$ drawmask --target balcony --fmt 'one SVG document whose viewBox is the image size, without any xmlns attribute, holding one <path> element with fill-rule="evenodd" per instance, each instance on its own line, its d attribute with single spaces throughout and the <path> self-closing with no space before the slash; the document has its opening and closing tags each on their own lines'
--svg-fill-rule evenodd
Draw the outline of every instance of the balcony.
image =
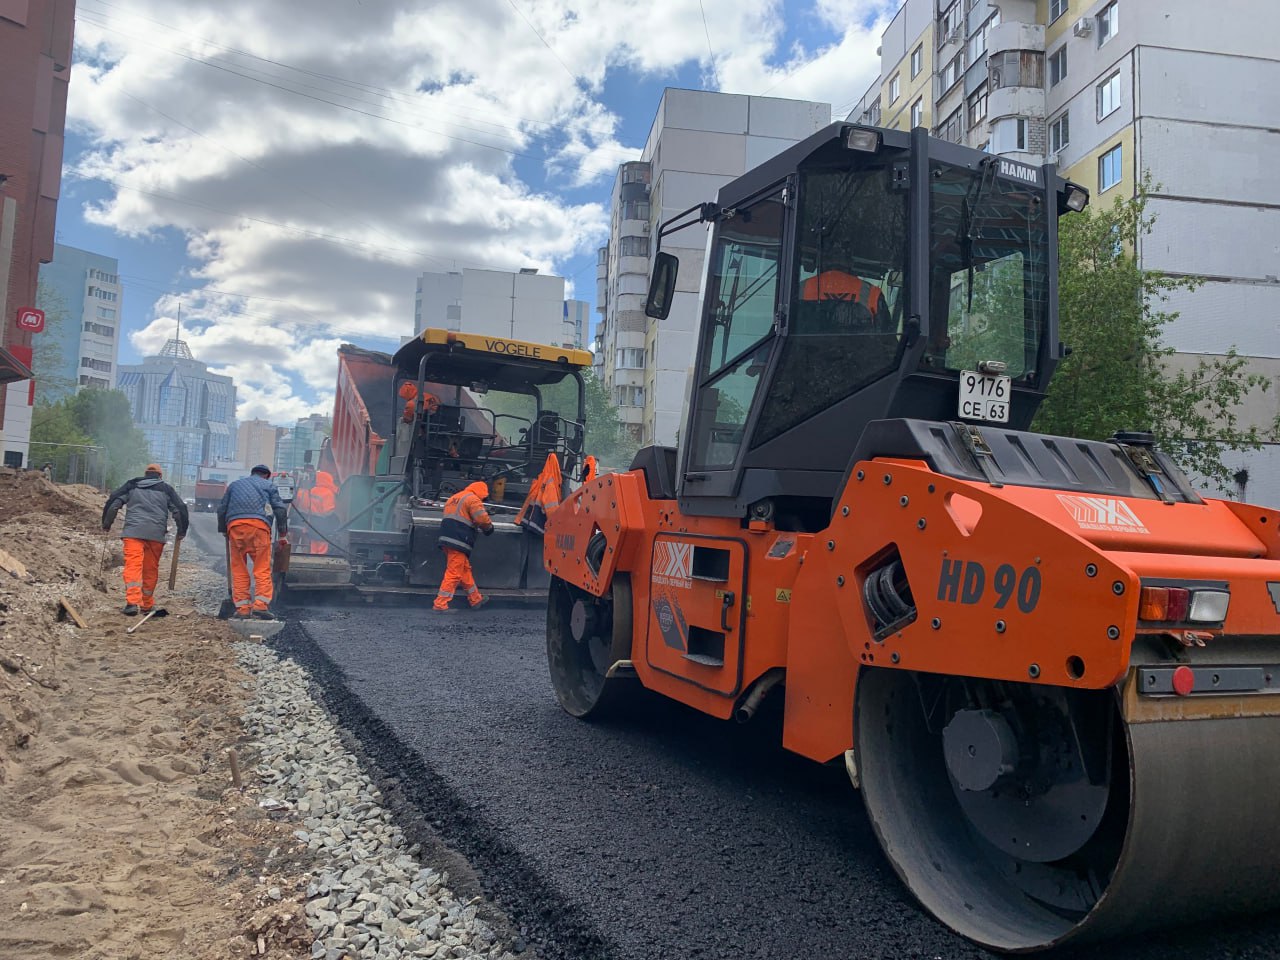
<svg viewBox="0 0 1280 960">
<path fill-rule="evenodd" d="M 1033 51 L 1043 54 L 1045 47 L 1045 27 L 1038 24 L 1011 20 L 1002 14 L 1002 22 L 991 29 L 987 41 L 987 52 L 992 57 L 1006 51 Z"/>
</svg>

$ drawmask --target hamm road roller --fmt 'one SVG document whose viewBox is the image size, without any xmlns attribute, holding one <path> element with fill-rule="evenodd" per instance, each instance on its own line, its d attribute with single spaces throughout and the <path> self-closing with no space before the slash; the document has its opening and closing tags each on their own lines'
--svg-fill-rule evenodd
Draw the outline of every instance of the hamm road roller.
<svg viewBox="0 0 1280 960">
<path fill-rule="evenodd" d="M 549 521 L 544 555 L 551 575 L 547 643 L 551 678 L 563 708 L 584 719 L 608 711 L 638 685 L 720 718 L 749 719 L 766 695 L 783 698 L 783 746 L 818 762 L 844 761 L 886 856 L 910 891 L 938 920 L 985 948 L 1022 953 L 1225 912 L 1268 909 L 1280 903 L 1280 806 L 1274 786 L 1280 769 L 1280 511 L 1202 497 L 1145 432 L 1122 433 L 1105 442 L 1033 434 L 1028 427 L 1062 355 L 1056 316 L 1057 219 L 1087 205 L 1088 193 L 1047 166 L 1030 166 L 912 133 L 836 123 L 721 188 L 718 197 L 662 224 L 660 236 L 697 223 L 710 223 L 696 359 L 678 448 L 646 447 L 626 473 L 601 476 L 580 488 Z M 656 255 L 646 312 L 662 319 L 677 293 L 677 260 Z"/>
</svg>

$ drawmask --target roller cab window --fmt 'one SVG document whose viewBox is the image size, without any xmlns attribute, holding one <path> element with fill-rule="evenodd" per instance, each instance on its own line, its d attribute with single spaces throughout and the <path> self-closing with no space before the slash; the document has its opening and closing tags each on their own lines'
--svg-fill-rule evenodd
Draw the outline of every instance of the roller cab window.
<svg viewBox="0 0 1280 960">
<path fill-rule="evenodd" d="M 931 165 L 930 226 L 930 265 L 931 328 L 923 368 L 951 372 L 976 369 L 982 361 L 1002 361 L 1014 382 L 1034 387 L 1038 377 L 1037 365 L 1048 314 L 1049 232 L 1042 188 L 998 175 L 995 163 L 988 163 L 976 171 L 934 161 Z"/>
<path fill-rule="evenodd" d="M 796 262 L 790 289 L 789 324 L 773 384 L 763 408 L 753 444 L 762 444 L 898 368 L 906 303 L 908 193 L 890 188 L 890 168 L 884 164 L 871 167 L 803 170 L 799 182 Z"/>
<path fill-rule="evenodd" d="M 692 429 L 691 467 L 695 469 L 730 468 L 736 463 L 749 413 L 762 384 L 775 329 L 778 301 L 780 264 L 785 215 L 782 187 L 737 208 L 733 216 L 719 226 L 716 244 L 712 251 L 704 305 L 704 330 Z"/>
</svg>

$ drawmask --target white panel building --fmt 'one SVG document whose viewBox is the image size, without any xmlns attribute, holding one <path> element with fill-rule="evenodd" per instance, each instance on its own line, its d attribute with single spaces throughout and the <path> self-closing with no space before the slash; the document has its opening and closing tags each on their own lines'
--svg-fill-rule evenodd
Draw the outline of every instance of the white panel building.
<svg viewBox="0 0 1280 960">
<path fill-rule="evenodd" d="M 595 348 L 602 361 L 599 369 L 635 440 L 644 444 L 675 444 L 682 419 L 687 376 L 696 351 L 699 290 L 706 236 L 705 227 L 694 227 L 665 238 L 663 249 L 680 257 L 679 281 L 669 317 L 660 323 L 644 317 L 643 304 L 654 247 L 650 242 L 661 223 L 698 203 L 714 200 L 720 186 L 830 123 L 830 104 L 669 88 L 664 93 L 640 160 L 621 165 L 614 185 L 610 245 L 600 253 L 604 292 Z"/>
<path fill-rule="evenodd" d="M 415 302 L 415 335 L 430 327 L 560 346 L 582 347 L 585 334 L 586 305 L 579 301 L 565 301 L 565 278 L 538 273 L 533 267 L 514 272 L 466 268 L 460 271 L 436 274 L 424 273 L 418 278 Z"/>
</svg>

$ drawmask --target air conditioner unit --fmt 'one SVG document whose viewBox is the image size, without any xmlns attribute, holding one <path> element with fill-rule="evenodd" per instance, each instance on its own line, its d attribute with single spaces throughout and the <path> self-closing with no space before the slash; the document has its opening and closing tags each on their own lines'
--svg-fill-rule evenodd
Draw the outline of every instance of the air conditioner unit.
<svg viewBox="0 0 1280 960">
<path fill-rule="evenodd" d="M 1073 26 L 1073 35 L 1077 37 L 1087 37 L 1092 33 L 1093 27 L 1093 17 L 1084 17 L 1076 21 Z"/>
<path fill-rule="evenodd" d="M 649 234 L 651 230 L 651 226 L 649 221 L 643 221 L 641 228 L 643 234 Z"/>
</svg>

